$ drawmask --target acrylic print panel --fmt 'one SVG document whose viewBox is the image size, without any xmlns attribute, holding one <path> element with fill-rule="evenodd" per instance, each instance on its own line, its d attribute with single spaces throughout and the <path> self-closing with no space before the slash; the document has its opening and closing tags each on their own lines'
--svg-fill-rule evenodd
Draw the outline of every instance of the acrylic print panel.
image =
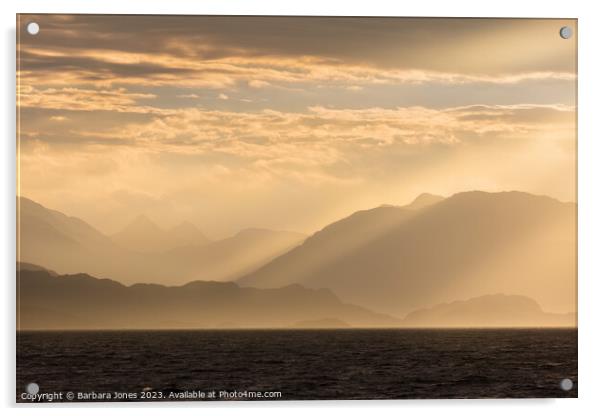
<svg viewBox="0 0 602 416">
<path fill-rule="evenodd" d="M 577 397 L 576 206 L 576 20 L 193 16 L 19 15 L 18 20 L 18 115 L 17 402 L 75 401 L 260 400 Z"/>
</svg>

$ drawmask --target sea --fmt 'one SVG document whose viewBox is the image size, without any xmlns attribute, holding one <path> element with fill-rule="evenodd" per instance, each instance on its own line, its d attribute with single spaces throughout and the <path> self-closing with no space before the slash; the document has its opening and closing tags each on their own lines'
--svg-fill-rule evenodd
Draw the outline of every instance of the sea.
<svg viewBox="0 0 602 416">
<path fill-rule="evenodd" d="M 577 329 L 305 329 L 293 330 L 260 330 L 100 331 L 21 331 L 17 333 L 16 402 L 64 402 L 266 400 L 443 399 L 448 398 L 570 398 L 578 395 Z"/>
</svg>

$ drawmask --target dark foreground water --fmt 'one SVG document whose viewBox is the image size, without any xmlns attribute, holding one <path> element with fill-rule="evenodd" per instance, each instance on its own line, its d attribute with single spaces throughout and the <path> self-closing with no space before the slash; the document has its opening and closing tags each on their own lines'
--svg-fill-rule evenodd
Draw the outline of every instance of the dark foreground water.
<svg viewBox="0 0 602 416">
<path fill-rule="evenodd" d="M 577 330 L 345 330 L 249 330 L 49 332 L 22 332 L 17 334 L 17 401 L 47 400 L 49 396 L 22 396 L 29 382 L 39 384 L 39 394 L 55 392 L 54 399 L 60 401 L 111 400 L 173 400 L 190 399 L 213 400 L 386 399 L 436 398 L 577 397 Z M 561 379 L 572 379 L 573 388 L 567 392 L 560 388 Z"/>
</svg>

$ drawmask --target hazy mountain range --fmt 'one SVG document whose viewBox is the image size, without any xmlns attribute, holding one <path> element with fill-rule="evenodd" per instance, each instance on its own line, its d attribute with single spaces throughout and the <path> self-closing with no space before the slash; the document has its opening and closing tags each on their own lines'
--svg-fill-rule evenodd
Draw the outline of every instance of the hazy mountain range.
<svg viewBox="0 0 602 416">
<path fill-rule="evenodd" d="M 59 273 L 90 273 L 100 277 L 110 277 L 125 283 L 155 282 L 173 284 L 185 283 L 195 279 L 220 281 L 231 280 L 249 272 L 297 245 L 306 237 L 302 234 L 290 232 L 255 229 L 244 230 L 232 237 L 217 241 L 209 241 L 192 223 L 183 223 L 170 230 L 163 230 L 145 217 L 140 216 L 114 236 L 106 236 L 82 220 L 45 207 L 22 196 L 19 202 L 18 219 L 19 260 L 42 265 Z"/>
<path fill-rule="evenodd" d="M 554 316 L 538 314 L 532 303 L 509 299 L 510 309 L 524 310 L 522 321 L 542 324 L 567 322 L 565 313 L 574 313 L 576 306 L 576 204 L 519 192 L 488 193 L 475 191 L 456 194 L 448 198 L 427 194 L 420 195 L 413 203 L 401 207 L 388 205 L 357 212 L 325 227 L 309 237 L 294 233 L 254 229 L 247 229 L 230 238 L 211 242 L 192 224 L 185 224 L 170 230 L 164 230 L 141 216 L 119 233 L 108 237 L 80 220 L 46 208 L 26 198 L 20 198 L 19 221 L 20 260 L 42 266 L 61 274 L 87 273 L 93 276 L 113 279 L 122 283 L 158 283 L 169 286 L 169 291 L 193 280 L 214 281 L 234 280 L 238 293 L 246 293 L 243 288 L 278 289 L 292 286 L 313 293 L 310 289 L 327 289 L 332 296 L 362 308 L 400 318 L 420 309 L 406 325 L 418 325 L 420 316 L 430 316 L 425 320 L 438 325 L 478 325 L 475 320 L 450 318 L 458 314 L 444 304 L 464 299 L 479 299 L 484 295 L 503 293 L 526 297 Z M 354 326 L 345 317 L 321 314 L 308 316 L 301 314 L 286 321 L 291 325 L 330 325 L 338 320 Z M 495 315 L 497 309 L 505 309 L 491 302 L 490 320 L 501 322 Z M 438 311 L 447 311 L 450 321 L 442 320 Z M 470 310 L 476 301 L 471 301 L 460 308 Z"/>
<path fill-rule="evenodd" d="M 401 325 L 405 327 L 419 327 L 423 328 L 434 327 L 511 327 L 515 326 L 532 327 L 573 327 L 577 325 L 576 314 L 572 313 L 557 314 L 544 312 L 537 302 L 530 298 L 524 296 L 496 294 L 489 295 L 437 305 L 431 308 L 419 309 L 408 314 L 402 321 Z"/>
<path fill-rule="evenodd" d="M 109 279 L 98 279 L 85 274 L 60 276 L 32 264 L 18 264 L 17 305 L 19 329 L 146 329 L 185 328 L 334 328 L 361 327 L 442 327 L 575 326 L 575 314 L 545 314 L 534 300 L 522 296 L 490 295 L 416 311 L 401 320 L 360 307 L 342 302 L 328 289 L 307 289 L 297 284 L 275 289 L 242 288 L 232 282 L 210 282 L 196 281 L 180 286 L 167 286 L 152 284 L 138 284 L 126 286 Z"/>
<path fill-rule="evenodd" d="M 343 303 L 331 291 L 324 289 L 306 289 L 298 284 L 276 289 L 242 288 L 232 282 L 194 281 L 181 286 L 167 286 L 152 284 L 135 284 L 128 287 L 110 279 L 97 279 L 86 274 L 58 276 L 43 270 L 33 270 L 27 265 L 18 265 L 18 324 L 20 329 L 95 329 L 118 328 L 122 329 L 163 328 L 207 328 L 290 327 L 308 320 L 330 319 L 345 322 L 350 325 L 363 327 L 380 326 L 394 326 L 400 324 L 397 319 L 356 306 Z"/>
<path fill-rule="evenodd" d="M 446 302 L 499 292 L 525 295 L 537 300 L 545 310 L 556 312 L 574 312 L 576 304 L 576 204 L 560 202 L 551 198 L 518 192 L 487 193 L 483 192 L 465 192 L 444 199 L 425 195 L 407 207 L 384 206 L 356 213 L 330 225 L 306 239 L 304 243 L 239 280 L 240 285 L 264 288 L 279 287 L 296 283 L 312 288 L 328 288 L 346 301 L 396 316 L 402 316 L 415 309 Z"/>
</svg>

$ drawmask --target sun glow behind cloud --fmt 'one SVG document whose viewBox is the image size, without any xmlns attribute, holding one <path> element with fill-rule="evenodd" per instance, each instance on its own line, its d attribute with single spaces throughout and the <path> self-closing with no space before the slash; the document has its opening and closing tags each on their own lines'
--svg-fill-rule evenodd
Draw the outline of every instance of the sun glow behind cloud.
<svg viewBox="0 0 602 416">
<path fill-rule="evenodd" d="M 467 189 L 500 190 L 514 189 L 546 194 L 565 200 L 575 200 L 575 45 L 554 35 L 561 21 L 474 20 L 458 25 L 456 20 L 387 19 L 364 21 L 358 30 L 358 19 L 324 19 L 248 18 L 243 25 L 235 18 L 203 18 L 204 26 L 194 19 L 137 17 L 75 16 L 36 16 L 43 29 L 38 38 L 21 37 L 18 93 L 21 122 L 21 190 L 26 196 L 88 220 L 102 229 L 114 230 L 143 210 L 164 225 L 188 219 L 218 236 L 252 225 L 310 232 L 341 215 L 384 203 L 404 203 L 422 191 L 449 194 Z M 146 42 L 140 42 L 134 33 L 148 33 Z"/>
</svg>

